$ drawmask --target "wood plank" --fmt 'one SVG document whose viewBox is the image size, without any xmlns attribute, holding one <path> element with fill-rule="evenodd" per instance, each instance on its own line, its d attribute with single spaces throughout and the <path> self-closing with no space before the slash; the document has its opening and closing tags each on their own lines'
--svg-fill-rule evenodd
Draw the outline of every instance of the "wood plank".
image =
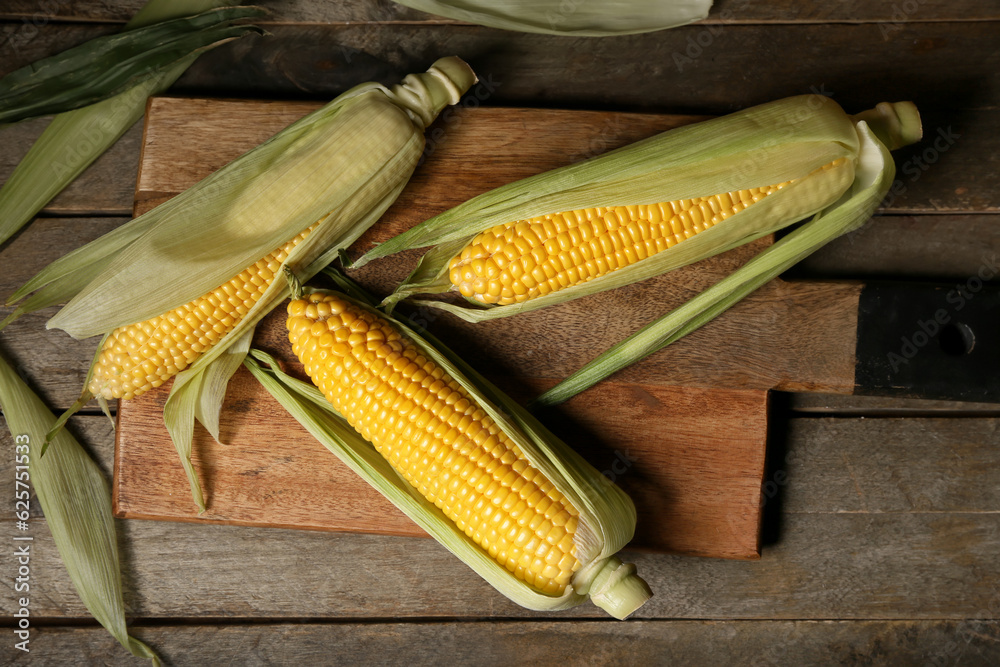
<svg viewBox="0 0 1000 667">
<path fill-rule="evenodd" d="M 131 214 L 142 133 L 142 123 L 137 123 L 102 156 L 98 159 L 44 208 L 42 214 L 51 216 L 80 215 L 98 216 L 107 215 L 127 215 Z M 48 123 L 48 119 L 35 119 L 0 130 L 0 139 L 6 148 L 0 155 L 0 184 L 4 183 Z M 85 136 L 81 136 L 78 143 L 72 143 L 67 150 L 65 158 L 67 164 L 76 164 L 78 159 L 76 150 L 89 140 Z"/>
<path fill-rule="evenodd" d="M 775 22 L 815 22 L 820 23 L 885 21 L 893 24 L 918 21 L 964 20 L 969 21 L 994 20 L 1000 18 L 1000 8 L 992 2 L 925 0 L 905 9 L 897 3 L 886 1 L 845 0 L 828 6 L 786 0 L 762 5 L 744 0 L 716 0 L 705 24 Z M 267 23 L 334 23 L 353 22 L 376 23 L 451 23 L 449 19 L 413 10 L 398 4 L 377 0 L 343 0 L 337 4 L 315 0 L 290 3 L 273 0 L 262 0 L 258 4 L 270 10 Z M 26 18 L 50 21 L 125 22 L 143 5 L 142 0 L 128 0 L 112 3 L 95 0 L 62 0 L 53 7 L 37 0 L 8 0 L 0 13 L 0 20 L 20 21 Z"/>
<path fill-rule="evenodd" d="M 1000 523 L 995 513 L 816 514 L 790 516 L 783 527 L 783 542 L 765 549 L 760 561 L 717 560 L 634 552 L 625 555 L 654 590 L 654 597 L 636 614 L 636 618 L 803 619 L 933 619 L 998 618 Z M 430 539 L 146 521 L 127 521 L 120 524 L 125 546 L 125 595 L 129 616 L 236 619 L 271 618 L 334 619 L 435 618 L 538 618 L 545 617 L 514 605 Z M 32 522 L 34 540 L 32 613 L 40 617 L 84 618 L 89 615 L 74 593 L 42 520 Z M 589 604 L 549 615 L 563 620 L 607 618 L 603 612 Z"/>
<path fill-rule="evenodd" d="M 833 95 L 846 108 L 856 112 L 870 107 L 877 101 L 911 99 L 922 109 L 979 109 L 995 107 L 1000 99 L 995 82 L 999 70 L 992 23 L 908 24 L 884 38 L 879 25 L 733 26 L 719 32 L 705 49 L 691 48 L 691 43 L 705 28 L 693 26 L 657 33 L 593 40 L 529 35 L 469 26 L 442 26 L 430 30 L 409 26 L 384 26 L 375 31 L 364 26 L 273 27 L 273 38 L 244 40 L 203 56 L 178 83 L 177 91 L 212 90 L 216 95 L 299 96 L 307 94 L 329 97 L 358 81 L 358 75 L 393 82 L 410 71 L 419 71 L 444 52 L 465 55 L 482 78 L 492 77 L 497 89 L 488 104 L 607 107 L 717 114 L 816 89 Z M 879 62 L 880 71 L 893 71 L 893 77 L 858 75 L 871 70 L 871 62 Z M 237 71 L 254 71 L 253 79 L 232 76 Z M 796 59 L 797 68 L 786 67 L 789 58 Z"/>
<path fill-rule="evenodd" d="M 689 558 L 637 552 L 630 554 L 656 595 L 640 612 L 640 618 L 737 619 L 1000 619 L 1000 511 L 991 492 L 977 505 L 970 505 L 970 493 L 960 487 L 963 478 L 996 488 L 999 419 L 927 419 L 896 441 L 897 421 L 859 419 L 851 429 L 803 431 L 794 420 L 783 458 L 791 455 L 784 509 L 776 502 L 781 522 L 777 543 L 765 546 L 760 562 Z M 381 618 L 540 617 L 510 603 L 432 541 L 412 538 L 143 521 L 120 521 L 129 615 L 148 618 L 304 618 L 377 619 Z M 32 615 L 76 619 L 88 615 L 71 588 L 42 519 L 35 519 L 30 532 L 34 537 Z M 892 511 L 844 512 L 844 474 L 814 475 L 832 449 L 845 448 L 870 454 L 849 459 L 853 473 L 861 481 L 872 508 Z M 109 423 L 103 416 L 75 417 L 72 426 L 110 472 L 113 453 Z M 918 436 L 938 451 L 926 458 L 902 456 L 899 450 Z M 12 459 L 0 459 L 0 494 L 13 492 Z M 559 619 L 601 617 L 595 607 L 581 607 L 557 614 Z M 908 507 L 899 498 L 925 485 L 927 504 Z M 942 481 L 935 466 L 953 450 L 959 454 L 946 469 L 955 481 Z M 11 447 L 6 430 L 0 436 L 0 448 Z M 878 474 L 889 465 L 890 475 Z"/>
<path fill-rule="evenodd" d="M 944 416 L 954 417 L 971 416 L 991 417 L 1000 415 L 1000 406 L 995 403 L 986 403 L 853 395 L 813 393 L 779 394 L 778 403 L 787 409 L 796 413 L 838 416 L 889 416 L 901 417 Z"/>
<path fill-rule="evenodd" d="M 393 84 L 409 71 L 421 71 L 438 56 L 453 53 L 467 57 L 480 75 L 500 82 L 489 104 L 604 107 L 718 114 L 815 89 L 832 94 L 846 108 L 858 112 L 882 100 L 912 99 L 922 108 L 981 110 L 998 106 L 998 55 L 993 45 L 996 30 L 992 22 L 902 23 L 896 31 L 879 24 L 793 25 L 734 25 L 708 33 L 705 26 L 689 26 L 663 32 L 599 39 L 530 35 L 462 25 L 274 25 L 269 38 L 246 38 L 201 57 L 173 90 L 187 94 L 252 97 L 314 97 L 326 100 L 360 81 L 374 79 Z M 0 63 L 0 75 L 108 31 L 106 26 L 52 24 Z M 874 61 L 893 77 L 866 75 Z M 797 68 L 785 68 L 789 58 L 796 59 Z"/>
<path fill-rule="evenodd" d="M 781 437 L 789 446 L 784 455 L 771 457 L 765 488 L 765 501 L 782 491 L 781 506 L 783 512 L 795 514 L 824 513 L 878 514 L 882 513 L 941 512 L 960 514 L 996 511 L 1000 506 L 1000 436 L 992 419 L 889 418 L 876 420 L 823 418 L 791 419 Z"/>
<path fill-rule="evenodd" d="M 910 280 L 965 283 L 970 277 L 979 275 L 982 269 L 1000 264 L 1000 238 L 996 231 L 999 220 L 995 215 L 935 215 L 931 216 L 885 215 L 877 216 L 860 229 L 835 240 L 802 261 L 784 276 L 790 279 L 837 280 Z"/>
<path fill-rule="evenodd" d="M 235 660 L 244 665 L 322 664 L 332 656 L 352 665 L 383 665 L 387 656 L 413 667 L 441 665 L 442 660 L 456 664 L 482 665 L 529 664 L 578 664 L 584 654 L 587 665 L 656 664 L 852 664 L 871 659 L 879 664 L 959 664 L 969 667 L 992 667 L 1000 658 L 1000 624 L 996 621 L 891 620 L 887 621 L 695 621 L 639 621 L 572 624 L 544 621 L 410 623 L 147 626 L 133 628 L 134 635 L 154 647 L 167 664 L 227 664 Z M 45 627 L 34 630 L 30 646 L 32 662 L 132 665 L 137 663 L 101 628 Z M 0 659 L 6 664 L 27 663 L 27 658 L 7 643 L 0 647 Z"/>
</svg>

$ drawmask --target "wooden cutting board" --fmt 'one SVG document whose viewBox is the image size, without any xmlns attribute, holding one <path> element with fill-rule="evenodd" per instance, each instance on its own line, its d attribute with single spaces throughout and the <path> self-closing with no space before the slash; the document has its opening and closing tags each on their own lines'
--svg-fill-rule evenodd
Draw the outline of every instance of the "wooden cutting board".
<svg viewBox="0 0 1000 667">
<path fill-rule="evenodd" d="M 768 390 L 773 388 L 851 392 L 854 379 L 854 334 L 860 285 L 773 282 L 711 324 L 673 346 L 543 415 L 543 421 L 631 494 L 640 516 L 634 547 L 677 553 L 743 559 L 759 558 L 760 496 L 766 447 Z M 120 404 L 114 482 L 115 513 L 122 517 L 415 535 L 422 532 L 318 444 L 242 369 L 233 379 L 226 400 L 219 444 L 198 426 L 193 461 L 208 497 L 209 509 L 199 517 L 160 415 L 168 387 Z M 462 110 L 429 129 L 427 157 L 396 204 L 352 249 L 353 256 L 432 215 L 496 186 L 617 147 L 698 118 L 597 112 L 483 108 Z M 560 380 L 605 348 L 724 276 L 772 241 L 765 240 L 643 283 L 512 318 L 472 326 L 426 308 L 414 315 L 481 371 L 524 401 Z M 135 212 L 142 213 L 191 185 L 318 105 L 305 103 L 154 98 L 148 108 Z M 385 294 L 409 272 L 419 254 L 413 252 L 381 260 L 353 273 L 354 278 L 376 293 Z M 279 356 L 300 373 L 285 337 L 283 312 L 275 312 L 261 324 L 254 344 Z"/>
</svg>

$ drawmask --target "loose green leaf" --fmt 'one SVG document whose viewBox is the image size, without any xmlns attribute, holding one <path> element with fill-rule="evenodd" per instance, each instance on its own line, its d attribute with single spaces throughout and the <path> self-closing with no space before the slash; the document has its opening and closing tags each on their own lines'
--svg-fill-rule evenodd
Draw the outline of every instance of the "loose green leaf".
<svg viewBox="0 0 1000 667">
<path fill-rule="evenodd" d="M 895 166 L 887 148 L 877 139 L 866 123 L 857 124 L 861 141 L 857 177 L 850 191 L 838 202 L 819 213 L 811 220 L 756 256 L 733 273 L 676 309 L 663 316 L 614 346 L 533 401 L 529 408 L 541 408 L 555 405 L 569 399 L 614 373 L 657 351 L 702 326 L 828 242 L 863 225 L 886 195 L 895 175 Z"/>
<path fill-rule="evenodd" d="M 224 42 L 220 41 L 158 72 L 132 88 L 95 104 L 57 115 L 18 165 L 0 191 L 0 245 L 14 234 L 123 135 L 144 113 L 147 97 L 165 91 L 203 51 Z M 150 0 L 126 26 L 127 30 L 206 11 L 215 7 L 233 3 L 217 0 Z M 0 324 L 0 328 L 23 312 L 32 312 L 21 308 Z M 46 304 L 64 302 L 67 297 Z"/>
<path fill-rule="evenodd" d="M 262 32 L 254 26 L 232 26 L 234 21 L 262 16 L 263 10 L 253 7 L 216 8 L 194 16 L 170 20 L 95 39 L 12 72 L 0 80 L 0 123 L 9 123 L 33 117 L 76 109 L 117 95 L 196 53 L 251 32 Z"/>
<path fill-rule="evenodd" d="M 111 508 L 110 490 L 100 469 L 75 439 L 65 429 L 57 435 L 45 456 L 40 455 L 45 435 L 55 423 L 55 417 L 1 356 L 0 359 L 0 406 L 15 445 L 15 454 L 26 454 L 29 475 L 57 548 L 80 598 L 91 613 L 134 656 L 146 658 L 158 666 L 159 660 L 151 648 L 128 634 L 126 626 L 119 557 Z"/>
<path fill-rule="evenodd" d="M 0 243 L 9 238 L 34 217 L 40 210 L 109 148 L 143 115 L 148 97 L 167 89 L 199 55 L 195 54 L 116 96 L 81 109 L 57 115 L 32 146 L 0 190 Z"/>
<path fill-rule="evenodd" d="M 620 0 L 616 2 L 589 2 L 585 0 L 517 0 L 502 2 L 487 0 L 395 0 L 400 4 L 434 14 L 486 26 L 523 32 L 580 36 L 607 36 L 655 31 L 678 26 L 706 18 L 712 5 L 712 0 Z"/>
</svg>

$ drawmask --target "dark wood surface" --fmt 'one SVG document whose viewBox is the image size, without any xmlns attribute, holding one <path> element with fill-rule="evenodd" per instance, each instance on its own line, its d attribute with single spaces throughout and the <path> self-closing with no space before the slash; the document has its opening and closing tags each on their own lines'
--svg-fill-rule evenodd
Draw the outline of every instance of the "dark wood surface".
<svg viewBox="0 0 1000 667">
<path fill-rule="evenodd" d="M 994 405 L 779 393 L 772 396 L 772 435 L 764 487 L 764 545 L 756 563 L 638 553 L 633 555 L 657 594 L 633 622 L 617 623 L 586 607 L 550 616 L 529 613 L 512 605 L 430 541 L 412 538 L 126 520 L 119 521 L 127 608 L 140 637 L 152 643 L 172 664 L 382 662 L 502 664 L 539 661 L 608 664 L 996 664 L 1000 659 L 1000 439 L 1000 409 Z M 718 2 L 709 23 L 656 34 L 598 41 L 520 36 L 442 21 L 379 0 L 273 2 L 272 36 L 203 57 L 175 90 L 186 94 L 322 100 L 367 77 L 386 81 L 454 50 L 501 83 L 486 106 L 535 106 L 710 114 L 812 89 L 828 90 L 852 112 L 886 99 L 914 98 L 922 108 L 929 138 L 950 128 L 961 136 L 943 152 L 929 152 L 926 171 L 914 161 L 933 145 L 927 142 L 896 155 L 904 190 L 869 226 L 815 254 L 786 278 L 963 281 L 978 270 L 984 253 L 998 252 L 1000 85 L 998 2 Z M 138 128 L 18 236 L 0 248 L 0 291 L 8 293 L 48 261 L 119 224 L 130 214 L 140 135 Z M 37 622 L 30 656 L 0 642 L 0 661 L 30 664 L 137 664 L 91 621 L 71 586 L 40 516 L 34 520 L 32 616 Z M 0 74 L 94 35 L 115 31 L 139 3 L 10 1 L 0 6 Z M 49 312 L 26 318 L 0 334 L 0 345 L 55 409 L 67 406 L 79 391 L 94 345 L 43 330 Z M 108 419 L 92 412 L 73 419 L 71 427 L 111 473 L 113 436 Z M 45 123 L 37 120 L 0 131 L 0 180 L 5 176 Z M 673 57 L 699 38 L 710 45 L 681 73 Z M 0 461 L 0 496 L 13 492 L 10 456 Z M 14 601 L 9 587 L 0 599 L 8 624 Z M 10 438 L 2 433 L 0 451 L 11 452 Z"/>
</svg>

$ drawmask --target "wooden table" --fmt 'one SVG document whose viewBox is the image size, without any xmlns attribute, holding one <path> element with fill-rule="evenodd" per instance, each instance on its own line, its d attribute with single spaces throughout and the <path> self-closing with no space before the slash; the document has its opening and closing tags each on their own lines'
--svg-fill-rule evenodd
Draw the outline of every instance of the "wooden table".
<svg viewBox="0 0 1000 667">
<path fill-rule="evenodd" d="M 1000 660 L 1000 405 L 781 394 L 773 402 L 773 439 L 764 489 L 765 541 L 761 561 L 745 562 L 635 553 L 633 557 L 657 594 L 631 621 L 618 624 L 588 606 L 553 615 L 532 614 L 511 604 L 430 540 L 142 521 L 119 521 L 126 603 L 135 633 L 173 664 L 473 663 L 702 664 L 997 664 Z M 896 154 L 903 191 L 866 227 L 819 252 L 790 273 L 797 278 L 936 280 L 963 283 L 1000 250 L 1000 4 L 995 0 L 824 3 L 720 1 L 704 24 L 650 35 L 594 40 L 518 35 L 445 21 L 382 1 L 270 2 L 269 38 L 246 40 L 202 57 L 173 90 L 198 95 L 326 99 L 363 79 L 390 82 L 448 52 L 465 56 L 496 89 L 486 104 L 712 114 L 814 89 L 830 94 L 852 112 L 885 100 L 913 99 L 923 112 L 927 142 Z M 0 293 L 7 294 L 50 260 L 122 223 L 130 215 L 141 127 L 137 127 L 0 251 Z M 35 631 L 29 656 L 0 641 L 0 661 L 45 664 L 137 663 L 94 623 L 77 597 L 39 516 L 35 520 L 31 610 Z M 141 4 L 9 0 L 0 7 L 0 74 L 94 36 L 113 32 Z M 23 318 L 0 336 L 0 346 L 55 410 L 69 406 L 82 384 L 93 345 L 43 330 L 50 311 Z M 113 437 L 108 419 L 88 410 L 70 425 L 110 474 Z M 5 177 L 46 123 L 37 120 L 0 132 L 0 181 Z M 12 456 L 0 458 L 0 498 L 13 496 Z M 0 598 L 0 611 L 11 626 L 15 592 L 9 584 Z M 0 557 L 4 581 L 12 579 L 13 560 Z M 5 430 L 2 451 L 13 451 Z"/>
</svg>

